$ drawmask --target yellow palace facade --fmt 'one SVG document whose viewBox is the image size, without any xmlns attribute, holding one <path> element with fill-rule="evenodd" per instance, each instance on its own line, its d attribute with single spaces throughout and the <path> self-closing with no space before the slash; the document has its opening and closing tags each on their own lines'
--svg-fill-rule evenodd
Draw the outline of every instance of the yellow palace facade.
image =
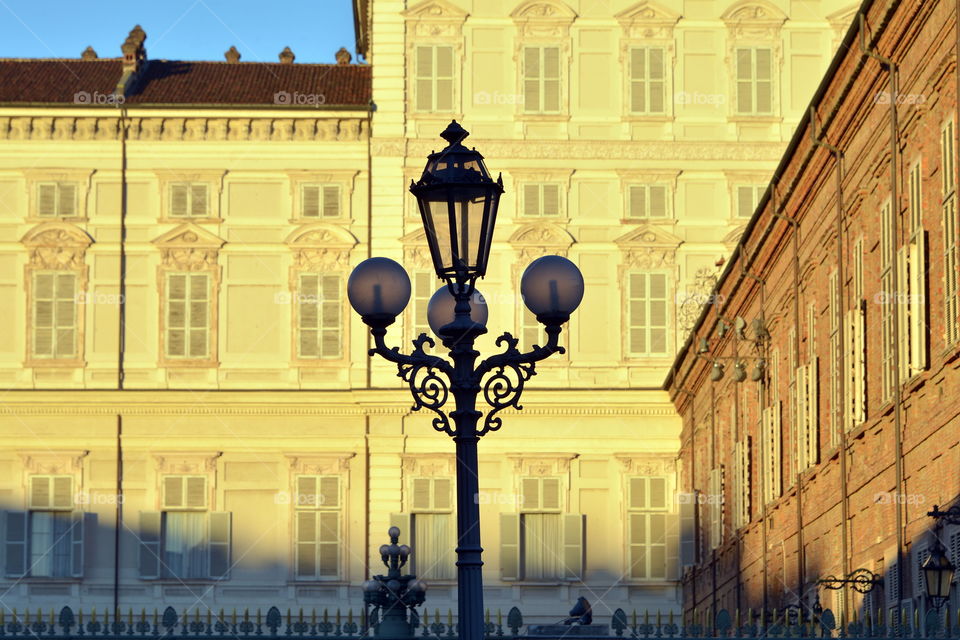
<svg viewBox="0 0 960 640">
<path fill-rule="evenodd" d="M 334 65 L 301 64 L 287 48 L 277 63 L 243 62 L 232 47 L 222 62 L 151 61 L 139 26 L 122 43 L 122 58 L 100 58 L 90 49 L 72 60 L 0 60 L 0 508 L 3 512 L 0 591 L 5 608 L 224 608 L 362 608 L 360 583 L 381 569 L 377 550 L 394 523 L 414 549 L 413 570 L 428 582 L 427 607 L 455 610 L 453 444 L 416 411 L 394 368 L 367 357 L 367 331 L 345 302 L 345 280 L 354 265 L 373 254 L 391 257 L 407 267 L 415 287 L 410 309 L 387 334 L 391 345 L 405 345 L 426 329 L 425 303 L 438 286 L 408 186 L 450 119 L 461 121 L 506 186 L 488 276 L 480 283 L 491 313 L 480 351 L 494 352 L 493 337 L 510 330 L 529 346 L 542 338 L 516 294 L 523 267 L 541 254 L 567 255 L 583 270 L 588 292 L 561 339 L 568 353 L 540 364 L 517 411 L 481 443 L 480 474 L 486 605 L 494 611 L 518 605 L 530 622 L 556 620 L 582 594 L 601 618 L 618 608 L 680 611 L 677 579 L 697 548 L 695 509 L 674 491 L 680 422 L 660 384 L 716 273 L 716 262 L 732 248 L 854 8 L 824 1 L 675 2 L 460 0 L 356 0 L 357 48 L 368 64 L 355 64 L 343 49 Z"/>
</svg>

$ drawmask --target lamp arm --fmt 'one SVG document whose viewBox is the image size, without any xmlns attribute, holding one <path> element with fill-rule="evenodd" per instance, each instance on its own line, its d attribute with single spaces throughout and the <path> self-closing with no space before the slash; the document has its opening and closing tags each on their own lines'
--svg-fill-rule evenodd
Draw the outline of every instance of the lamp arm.
<svg viewBox="0 0 960 640">
<path fill-rule="evenodd" d="M 509 407 L 521 410 L 519 402 L 526 381 L 536 374 L 535 363 L 546 358 L 555 353 L 563 353 L 564 349 L 557 343 L 561 325 L 547 325 L 548 342 L 543 346 L 534 345 L 531 351 L 522 354 L 517 347 L 519 340 L 507 332 L 500 336 L 496 341 L 497 347 L 506 344 L 504 352 L 487 357 L 475 370 L 475 381 L 481 387 L 485 400 L 492 409 L 484 416 L 484 423 L 477 435 L 482 436 L 488 432 L 498 430 L 502 425 L 502 418 L 495 414 Z"/>
<path fill-rule="evenodd" d="M 398 347 L 389 348 L 385 342 L 386 327 L 373 327 L 370 331 L 374 338 L 374 347 L 369 350 L 369 355 L 379 355 L 385 359 L 396 364 L 398 369 L 398 376 L 408 384 L 414 403 L 410 410 L 417 411 L 424 407 L 437 415 L 432 421 L 432 427 L 453 437 L 454 431 L 450 425 L 448 417 L 441 409 L 450 394 L 448 380 L 453 376 L 453 369 L 447 361 L 439 357 L 427 354 L 423 349 L 424 343 L 434 347 L 434 341 L 423 333 L 413 341 L 414 349 L 411 354 L 401 354 Z M 437 375 L 438 370 L 444 377 Z"/>
</svg>

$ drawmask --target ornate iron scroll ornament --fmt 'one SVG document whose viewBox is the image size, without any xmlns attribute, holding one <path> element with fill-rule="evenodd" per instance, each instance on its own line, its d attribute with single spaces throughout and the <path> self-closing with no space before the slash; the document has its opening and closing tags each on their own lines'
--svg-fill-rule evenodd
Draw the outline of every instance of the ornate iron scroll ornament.
<svg viewBox="0 0 960 640">
<path fill-rule="evenodd" d="M 818 583 L 828 589 L 835 590 L 842 589 L 844 585 L 850 584 L 857 593 L 865 594 L 873 590 L 875 586 L 882 586 L 883 582 L 883 578 L 869 570 L 864 568 L 860 568 L 853 571 L 845 577 L 841 578 L 831 575 L 819 580 Z"/>
<path fill-rule="evenodd" d="M 374 329 L 375 346 L 369 350 L 369 355 L 380 355 L 397 365 L 399 377 L 408 384 L 414 403 L 410 409 L 417 411 L 424 408 L 436 414 L 432 421 L 433 428 L 452 437 L 458 435 L 443 407 L 455 388 L 474 388 L 482 390 L 484 399 L 491 408 L 485 415 L 483 426 L 476 434 L 481 436 L 502 426 L 502 418 L 495 414 L 510 407 L 521 411 L 520 400 L 526 381 L 536 374 L 535 363 L 555 353 L 564 353 L 565 349 L 558 344 L 560 326 L 546 326 L 548 340 L 545 346 L 534 345 L 529 352 L 521 352 L 518 348 L 519 340 L 507 331 L 496 340 L 496 345 L 504 348 L 503 352 L 489 357 L 478 365 L 472 373 L 456 370 L 446 359 L 426 353 L 423 346 L 435 347 L 435 341 L 422 332 L 413 342 L 414 350 L 409 354 L 401 354 L 398 347 L 387 347 L 384 340 L 385 330 Z"/>
</svg>

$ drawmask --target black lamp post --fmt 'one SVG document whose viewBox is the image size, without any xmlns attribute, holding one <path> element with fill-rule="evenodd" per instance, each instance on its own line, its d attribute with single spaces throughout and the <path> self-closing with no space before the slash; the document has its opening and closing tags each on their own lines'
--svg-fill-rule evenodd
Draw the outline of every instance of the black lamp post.
<svg viewBox="0 0 960 640">
<path fill-rule="evenodd" d="M 479 517 L 477 444 L 480 437 L 501 427 L 500 411 L 510 407 L 518 408 L 525 381 L 535 374 L 535 363 L 563 350 L 558 343 L 561 328 L 582 300 L 584 284 L 580 271 L 571 261 L 559 256 L 545 256 L 528 265 L 520 284 L 525 305 L 545 327 L 547 343 L 523 354 L 517 348 L 518 340 L 506 332 L 495 342 L 505 350 L 476 364 L 479 353 L 473 348 L 475 339 L 486 332 L 487 310 L 475 287 L 476 280 L 485 275 L 500 197 L 503 192 L 502 180 L 493 181 L 479 153 L 461 145 L 468 133 L 454 120 L 441 135 L 449 146 L 430 155 L 420 180 L 409 186 L 418 203 L 436 273 L 446 283 L 431 299 L 428 310 L 429 325 L 449 352 L 450 360 L 425 353 L 423 345 L 435 343 L 423 333 L 414 341 L 410 355 L 385 345 L 386 329 L 408 304 L 411 289 L 409 277 L 400 265 L 386 258 L 371 258 L 357 265 L 350 277 L 347 290 L 350 303 L 370 329 L 376 346 L 369 351 L 397 364 L 399 377 L 408 383 L 414 400 L 413 410 L 425 408 L 435 413 L 433 428 L 452 437 L 456 445 L 457 519 L 458 543 L 457 549 L 459 636 L 466 640 L 482 640 L 484 631 Z M 490 409 L 483 415 L 475 406 L 481 390 Z M 447 414 L 442 409 L 450 394 L 455 398 L 455 409 Z"/>
</svg>

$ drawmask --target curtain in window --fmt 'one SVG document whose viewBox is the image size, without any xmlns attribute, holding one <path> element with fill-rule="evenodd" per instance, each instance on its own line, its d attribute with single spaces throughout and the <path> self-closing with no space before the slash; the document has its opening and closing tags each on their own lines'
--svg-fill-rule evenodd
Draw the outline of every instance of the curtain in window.
<svg viewBox="0 0 960 640">
<path fill-rule="evenodd" d="M 547 514 L 524 514 L 522 518 L 522 528 L 524 551 L 524 577 L 529 580 L 559 580 L 562 575 L 562 562 L 563 550 L 561 532 L 561 514 Z"/>
<path fill-rule="evenodd" d="M 165 512 L 164 551 L 165 575 L 182 579 L 193 578 L 203 578 L 207 576 L 206 539 L 206 512 Z"/>
<path fill-rule="evenodd" d="M 30 548 L 31 558 L 29 573 L 33 576 L 58 577 L 70 577 L 71 525 L 71 512 L 31 512 L 31 518 Z"/>
<path fill-rule="evenodd" d="M 413 555 L 417 576 L 424 579 L 443 580 L 454 580 L 456 576 L 454 545 L 456 544 L 452 532 L 451 514 L 444 513 L 428 514 L 424 513 L 414 515 L 415 534 L 413 548 Z"/>
</svg>

